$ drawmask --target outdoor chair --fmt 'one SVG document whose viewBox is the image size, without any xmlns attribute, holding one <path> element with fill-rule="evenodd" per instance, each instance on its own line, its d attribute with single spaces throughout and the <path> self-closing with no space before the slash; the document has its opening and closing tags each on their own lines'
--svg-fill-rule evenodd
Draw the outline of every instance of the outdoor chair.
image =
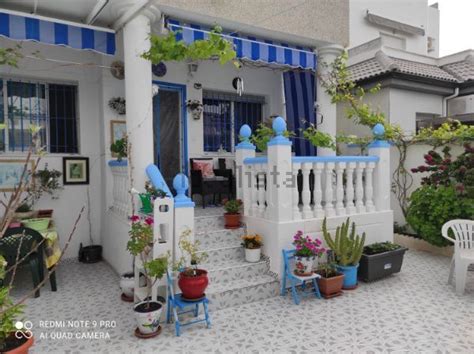
<svg viewBox="0 0 474 354">
<path fill-rule="evenodd" d="M 453 275 L 455 272 L 456 280 L 456 293 L 460 294 L 464 293 L 468 268 L 470 264 L 474 264 L 474 220 L 469 220 L 455 219 L 444 224 L 442 228 L 442 236 L 450 241 L 454 243 L 454 253 L 451 262 L 448 280 L 448 284 L 452 284 Z M 451 230 L 455 237 L 454 239 L 449 236 L 449 230 Z"/>
<path fill-rule="evenodd" d="M 191 197 L 196 194 L 201 195 L 203 209 L 206 204 L 205 200 L 207 195 L 212 195 L 214 204 L 216 203 L 215 198 L 216 194 L 218 194 L 220 199 L 221 195 L 224 194 L 230 199 L 232 195 L 232 187 L 233 179 L 232 170 L 223 168 L 213 169 L 215 177 L 203 177 L 201 170 L 193 170 L 193 160 L 207 160 L 212 161 L 212 158 L 197 158 L 195 159 L 190 159 L 191 173 Z M 221 162 L 219 167 L 224 167 Z"/>
<path fill-rule="evenodd" d="M 313 295 L 317 298 L 321 298 L 321 296 L 317 282 L 317 279 L 320 278 L 320 274 L 315 274 L 308 276 L 299 276 L 294 274 L 294 266 L 295 254 L 296 250 L 287 250 L 283 249 L 282 251 L 284 264 L 284 268 L 281 291 L 281 296 L 285 296 L 287 291 L 287 281 L 290 281 L 291 293 L 294 301 L 297 306 L 300 302 L 300 295 L 302 296 Z M 298 292 L 296 288 L 300 284 L 302 291 Z M 311 285 L 308 289 L 306 282 L 310 281 Z"/>
<path fill-rule="evenodd" d="M 166 319 L 167 323 L 171 323 L 171 315 L 174 319 L 176 336 L 180 336 L 181 328 L 182 327 L 202 322 L 206 322 L 207 328 L 210 328 L 211 322 L 208 311 L 208 306 L 209 300 L 205 296 L 202 298 L 195 301 L 185 300 L 182 296 L 182 294 L 175 294 L 173 287 L 173 279 L 168 270 L 167 272 L 167 286 L 168 292 L 167 311 L 167 315 Z M 187 313 L 192 313 L 196 319 L 188 322 L 182 323 L 179 316 Z M 199 318 L 199 305 L 202 304 L 204 312 L 204 318 Z M 191 308 L 190 310 L 186 310 L 186 308 Z"/>
<path fill-rule="evenodd" d="M 29 228 L 21 227 L 7 229 L 4 235 L 0 240 L 0 254 L 2 254 L 7 262 L 7 268 L 15 264 L 18 260 L 22 262 L 18 265 L 28 264 L 32 274 L 34 289 L 44 280 L 44 260 L 43 256 L 44 248 L 44 237 L 37 231 Z M 52 291 L 57 291 L 55 272 L 52 272 L 50 276 L 50 282 Z M 35 293 L 35 297 L 40 297 L 40 290 L 38 289 Z M 41 242 L 42 242 L 33 252 L 32 250 Z"/>
</svg>

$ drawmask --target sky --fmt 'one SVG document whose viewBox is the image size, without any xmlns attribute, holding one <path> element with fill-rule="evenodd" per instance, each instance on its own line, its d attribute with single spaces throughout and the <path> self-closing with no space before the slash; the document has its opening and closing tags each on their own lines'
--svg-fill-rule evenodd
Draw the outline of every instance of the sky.
<svg viewBox="0 0 474 354">
<path fill-rule="evenodd" d="M 467 49 L 474 49 L 474 0 L 429 0 L 430 5 L 437 2 L 439 4 L 440 16 L 440 56 L 444 56 Z"/>
</svg>

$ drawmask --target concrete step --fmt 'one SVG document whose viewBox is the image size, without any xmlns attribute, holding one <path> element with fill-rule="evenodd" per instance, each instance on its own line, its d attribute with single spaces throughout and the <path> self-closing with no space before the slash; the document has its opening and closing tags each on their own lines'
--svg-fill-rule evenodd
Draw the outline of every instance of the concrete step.
<svg viewBox="0 0 474 354">
<path fill-rule="evenodd" d="M 208 230 L 195 233 L 195 240 L 200 242 L 200 249 L 204 250 L 222 247 L 241 245 L 241 237 L 245 231 L 242 227 L 238 229 L 226 229 Z"/>
<path fill-rule="evenodd" d="M 205 269 L 207 270 L 210 283 L 216 283 L 232 281 L 247 278 L 257 277 L 268 273 L 269 267 L 268 261 L 262 259 L 261 261 L 254 263 L 249 263 L 242 259 L 232 261 L 228 261 L 217 263 L 210 263 L 205 265 Z"/>
<path fill-rule="evenodd" d="M 209 231 L 214 230 L 224 229 L 224 218 L 222 214 L 218 215 L 208 216 L 199 216 L 194 218 L 195 226 L 195 232 L 197 233 Z"/>
<path fill-rule="evenodd" d="M 213 311 L 223 308 L 226 308 L 236 306 L 262 300 L 276 296 L 279 294 L 279 283 L 273 276 L 264 274 L 257 277 L 242 278 L 242 279 L 225 282 L 210 283 L 206 291 L 207 296 L 210 301 L 209 307 Z"/>
<path fill-rule="evenodd" d="M 226 247 L 220 247 L 212 249 L 208 249 L 204 251 L 198 251 L 199 254 L 204 252 L 207 253 L 208 257 L 206 261 L 202 263 L 202 264 L 205 269 L 209 263 L 219 263 L 230 262 L 244 259 L 244 251 L 243 247 L 239 244 L 240 245 L 233 245 Z"/>
</svg>

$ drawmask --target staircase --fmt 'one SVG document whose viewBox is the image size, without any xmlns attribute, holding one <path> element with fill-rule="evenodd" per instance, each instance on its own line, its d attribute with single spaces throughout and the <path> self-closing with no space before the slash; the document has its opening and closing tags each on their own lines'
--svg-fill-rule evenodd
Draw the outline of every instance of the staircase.
<svg viewBox="0 0 474 354">
<path fill-rule="evenodd" d="M 199 210 L 195 219 L 195 240 L 199 240 L 201 251 L 207 253 L 209 257 L 201 266 L 208 271 L 209 285 L 205 292 L 210 302 L 210 309 L 215 310 L 235 306 L 265 299 L 279 295 L 279 282 L 276 276 L 269 271 L 269 259 L 263 259 L 256 263 L 249 263 L 245 261 L 244 251 L 240 238 L 244 233 L 244 228 L 229 230 L 224 228 L 224 219 L 221 209 L 209 209 L 210 215 L 200 216 Z"/>
</svg>

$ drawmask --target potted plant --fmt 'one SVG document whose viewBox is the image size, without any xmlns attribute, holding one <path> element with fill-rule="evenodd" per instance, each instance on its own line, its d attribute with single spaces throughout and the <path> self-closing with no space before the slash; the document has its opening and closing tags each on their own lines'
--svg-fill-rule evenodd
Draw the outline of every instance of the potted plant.
<svg viewBox="0 0 474 354">
<path fill-rule="evenodd" d="M 358 278 L 367 282 L 386 277 L 394 273 L 398 273 L 401 269 L 404 255 L 407 249 L 391 242 L 381 242 L 365 246 L 361 257 Z"/>
<path fill-rule="evenodd" d="M 24 305 L 16 305 L 14 306 L 9 294 L 10 287 L 2 285 L 4 277 L 5 277 L 7 264 L 6 260 L 0 254 L 0 286 L 1 284 L 0 293 L 0 352 L 3 353 L 17 354 L 28 353 L 29 348 L 33 345 L 34 339 L 32 335 L 29 337 L 22 335 L 18 339 L 15 335 L 15 332 L 23 329 L 16 327 L 18 317 L 20 317 L 23 313 Z"/>
<path fill-rule="evenodd" d="M 225 214 L 224 212 L 225 226 L 226 229 L 235 229 L 240 227 L 240 223 L 241 217 L 240 211 L 242 207 L 242 201 L 239 199 L 233 199 L 225 201 L 224 206 Z"/>
<path fill-rule="evenodd" d="M 337 271 L 336 265 L 328 260 L 329 261 L 318 266 L 316 273 L 320 275 L 321 277 L 317 279 L 318 285 L 321 293 L 324 298 L 328 299 L 342 294 L 341 290 L 343 286 L 344 274 Z"/>
<path fill-rule="evenodd" d="M 118 161 L 122 161 L 123 157 L 127 157 L 127 148 L 128 144 L 126 136 L 122 137 L 124 138 L 118 139 L 110 145 L 110 151 L 116 156 Z"/>
<path fill-rule="evenodd" d="M 307 236 L 304 237 L 302 231 L 297 231 L 293 238 L 293 244 L 296 248 L 295 257 L 295 268 L 294 273 L 299 276 L 309 276 L 313 274 L 313 265 L 316 257 L 321 257 L 325 253 L 325 249 L 321 246 L 322 242 L 317 238 L 313 240 L 311 237 Z"/>
<path fill-rule="evenodd" d="M 198 264 L 205 261 L 208 256 L 206 252 L 199 252 L 199 241 L 191 242 L 189 239 L 192 230 L 188 229 L 181 234 L 178 244 L 178 246 L 181 252 L 181 257 L 173 265 L 173 270 L 179 272 L 178 281 L 178 285 L 182 292 L 182 296 L 184 299 L 193 300 L 199 299 L 205 296 L 205 290 L 207 287 L 209 282 L 206 270 L 198 268 Z M 170 253 L 168 253 L 168 257 L 170 258 Z"/>
<path fill-rule="evenodd" d="M 122 300 L 128 302 L 132 302 L 134 297 L 134 288 L 135 284 L 134 273 L 132 270 L 131 272 L 127 272 L 122 274 L 120 280 L 120 287 L 122 292 L 121 297 Z"/>
<path fill-rule="evenodd" d="M 335 238 L 333 239 L 327 230 L 326 217 L 323 222 L 323 234 L 327 245 L 334 253 L 337 263 L 336 267 L 338 271 L 344 274 L 343 289 L 348 290 L 357 288 L 357 270 L 359 266 L 359 261 L 361 257 L 365 241 L 365 233 L 360 236 L 355 234 L 355 223 L 352 222 L 350 234 L 349 231 L 350 219 L 348 218 L 342 225 L 337 227 Z"/>
<path fill-rule="evenodd" d="M 261 247 L 263 246 L 262 237 L 257 234 L 253 235 L 244 235 L 240 238 L 242 238 L 242 245 L 245 249 L 245 261 L 253 263 L 260 261 L 261 255 Z"/>
<path fill-rule="evenodd" d="M 190 111 L 193 118 L 193 119 L 198 120 L 202 117 L 201 116 L 203 109 L 203 104 L 198 100 L 188 100 L 186 105 L 187 105 L 188 110 Z"/>
<path fill-rule="evenodd" d="M 161 330 L 159 322 L 163 306 L 162 302 L 154 301 L 151 297 L 151 290 L 154 284 L 165 275 L 168 268 L 168 260 L 166 255 L 155 258 L 151 258 L 154 243 L 153 230 L 153 218 L 147 217 L 143 220 L 138 216 L 135 215 L 131 217 L 132 224 L 129 232 L 130 238 L 127 244 L 127 250 L 135 257 L 139 257 L 143 266 L 143 272 L 146 283 L 147 295 L 134 306 L 134 312 L 138 328 L 135 331 L 136 336 L 142 338 L 146 338 L 155 336 L 159 334 Z"/>
</svg>

